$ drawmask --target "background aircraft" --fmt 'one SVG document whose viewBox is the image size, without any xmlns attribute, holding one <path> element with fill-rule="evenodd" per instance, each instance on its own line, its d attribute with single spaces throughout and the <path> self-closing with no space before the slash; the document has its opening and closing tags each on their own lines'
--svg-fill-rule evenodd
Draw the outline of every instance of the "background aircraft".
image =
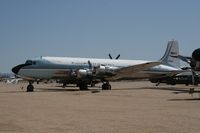
<svg viewBox="0 0 200 133">
<path fill-rule="evenodd" d="M 152 83 L 157 83 L 158 86 L 160 82 L 161 83 L 164 83 L 173 85 L 177 84 L 194 85 L 198 85 L 200 82 L 200 52 L 200 48 L 197 49 L 195 49 L 192 53 L 192 57 L 180 55 L 171 55 L 175 58 L 181 59 L 183 61 L 187 63 L 188 63 L 189 67 L 185 67 L 181 69 L 186 70 L 190 70 L 186 72 L 188 73 L 181 73 L 171 77 L 158 78 L 154 79 L 151 80 Z M 191 88 L 190 92 L 191 94 L 194 90 L 195 89 Z"/>
<path fill-rule="evenodd" d="M 188 71 L 186 72 L 185 72 L 172 76 L 155 79 L 153 79 L 149 80 L 153 83 L 157 83 L 156 84 L 157 87 L 160 83 L 164 83 L 169 85 L 184 84 L 188 86 L 189 85 L 198 85 L 200 83 L 200 79 L 199 75 L 195 74 L 197 75 L 194 75 L 194 78 L 192 74 L 190 74 L 192 73 Z"/>
<path fill-rule="evenodd" d="M 146 79 L 151 79 L 164 77 L 168 76 L 172 76 L 184 71 L 180 69 L 179 59 L 172 57 L 179 55 L 179 50 L 178 41 L 168 41 L 168 45 L 165 53 L 161 60 L 157 61 L 132 60 L 122 60 L 117 58 L 117 60 L 104 59 L 88 58 L 82 58 L 60 57 L 41 57 L 26 61 L 25 64 L 21 64 L 14 67 L 12 70 L 15 74 L 29 81 L 29 85 L 27 87 L 27 91 L 33 91 L 34 89 L 33 85 L 32 85 L 34 81 L 37 81 L 49 79 L 58 79 L 62 80 L 63 79 L 67 81 L 72 82 L 78 85 L 81 91 L 82 90 L 88 89 L 88 85 L 95 81 L 100 80 L 103 84 L 101 89 L 107 90 L 111 89 L 111 85 L 110 85 L 109 81 L 118 80 L 123 80 Z"/>
<path fill-rule="evenodd" d="M 21 78 L 14 76 L 13 77 L 7 78 L 5 81 L 5 83 L 10 84 L 19 84 L 17 83 L 22 82 L 25 81 Z"/>
<path fill-rule="evenodd" d="M 14 74 L 12 73 L 0 73 L 0 81 L 6 81 L 12 77 L 14 77 Z"/>
<path fill-rule="evenodd" d="M 196 71 L 200 71 L 200 48 L 197 49 L 192 52 L 192 56 L 191 57 L 180 55 L 177 56 L 177 58 L 178 58 L 185 62 L 189 64 L 192 70 Z"/>
</svg>

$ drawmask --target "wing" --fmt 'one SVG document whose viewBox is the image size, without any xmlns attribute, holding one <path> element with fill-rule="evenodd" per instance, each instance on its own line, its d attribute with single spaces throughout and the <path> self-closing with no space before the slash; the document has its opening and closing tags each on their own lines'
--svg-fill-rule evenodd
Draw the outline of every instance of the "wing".
<svg viewBox="0 0 200 133">
<path fill-rule="evenodd" d="M 136 73 L 140 71 L 145 70 L 154 66 L 156 66 L 162 64 L 162 62 L 158 61 L 156 62 L 149 62 L 136 65 L 125 67 L 118 69 L 115 70 L 116 75 L 113 77 L 116 78 L 123 77 L 127 75 L 130 75 L 131 72 L 131 74 Z"/>
</svg>

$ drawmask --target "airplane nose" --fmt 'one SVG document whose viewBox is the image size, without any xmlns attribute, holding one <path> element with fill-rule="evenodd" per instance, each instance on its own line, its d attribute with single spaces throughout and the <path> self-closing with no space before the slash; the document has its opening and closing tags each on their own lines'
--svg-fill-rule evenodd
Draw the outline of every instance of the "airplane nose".
<svg viewBox="0 0 200 133">
<path fill-rule="evenodd" d="M 18 73 L 21 68 L 25 66 L 25 64 L 22 64 L 18 65 L 12 68 L 12 72 L 16 74 L 18 74 Z"/>
</svg>

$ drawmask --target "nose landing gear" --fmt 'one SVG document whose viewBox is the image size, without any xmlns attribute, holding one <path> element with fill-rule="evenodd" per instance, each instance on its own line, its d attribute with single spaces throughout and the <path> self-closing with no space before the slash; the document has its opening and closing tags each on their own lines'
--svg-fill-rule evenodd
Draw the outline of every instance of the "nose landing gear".
<svg viewBox="0 0 200 133">
<path fill-rule="evenodd" d="M 34 90 L 34 86 L 32 84 L 34 83 L 30 82 L 29 81 L 29 85 L 27 87 L 27 92 L 33 92 Z"/>
</svg>

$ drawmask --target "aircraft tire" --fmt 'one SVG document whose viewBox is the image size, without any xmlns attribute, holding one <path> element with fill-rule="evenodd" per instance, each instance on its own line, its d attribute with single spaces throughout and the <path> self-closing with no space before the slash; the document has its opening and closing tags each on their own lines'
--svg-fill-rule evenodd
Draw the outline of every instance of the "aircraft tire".
<svg viewBox="0 0 200 133">
<path fill-rule="evenodd" d="M 27 87 L 27 92 L 33 92 L 34 90 L 34 86 L 29 84 Z"/>
<path fill-rule="evenodd" d="M 106 83 L 102 85 L 102 90 L 111 90 L 111 85 L 108 83 Z"/>
<path fill-rule="evenodd" d="M 79 89 L 82 90 L 88 90 L 88 88 L 87 84 L 83 83 L 79 84 Z"/>
<path fill-rule="evenodd" d="M 91 87 L 95 87 L 95 83 L 92 82 L 91 85 Z"/>
</svg>

